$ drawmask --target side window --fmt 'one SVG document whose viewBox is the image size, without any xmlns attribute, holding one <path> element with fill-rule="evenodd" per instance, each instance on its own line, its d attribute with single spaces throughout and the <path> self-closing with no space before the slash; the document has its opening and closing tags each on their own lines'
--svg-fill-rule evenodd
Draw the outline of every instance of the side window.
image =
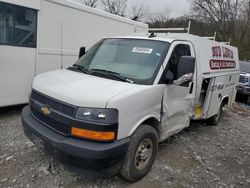
<svg viewBox="0 0 250 188">
<path fill-rule="evenodd" d="M 179 61 L 182 56 L 191 56 L 191 53 L 190 46 L 186 44 L 180 44 L 176 46 L 173 51 L 169 61 L 169 69 L 174 75 L 175 77 L 177 74 L 177 70 Z"/>
<path fill-rule="evenodd" d="M 30 47 L 36 47 L 37 22 L 37 11 L 32 9 L 14 5 L 0 2 L 0 44 L 17 46 Z"/>
</svg>

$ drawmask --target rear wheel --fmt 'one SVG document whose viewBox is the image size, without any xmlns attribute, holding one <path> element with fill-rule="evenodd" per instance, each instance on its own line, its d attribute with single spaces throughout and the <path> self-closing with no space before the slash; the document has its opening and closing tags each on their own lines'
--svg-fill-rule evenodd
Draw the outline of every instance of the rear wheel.
<svg viewBox="0 0 250 188">
<path fill-rule="evenodd" d="M 144 124 L 139 127 L 131 137 L 129 148 L 122 165 L 121 174 L 124 178 L 132 182 L 134 182 L 142 178 L 148 173 L 151 168 L 156 156 L 158 149 L 158 134 L 156 130 L 152 127 Z"/>
<path fill-rule="evenodd" d="M 248 96 L 247 99 L 247 104 L 250 105 L 250 96 Z"/>
<path fill-rule="evenodd" d="M 218 125 L 219 121 L 220 121 L 223 110 L 223 104 L 221 104 L 219 109 L 218 113 L 207 120 L 207 124 L 210 125 L 214 126 L 217 125 Z"/>
</svg>

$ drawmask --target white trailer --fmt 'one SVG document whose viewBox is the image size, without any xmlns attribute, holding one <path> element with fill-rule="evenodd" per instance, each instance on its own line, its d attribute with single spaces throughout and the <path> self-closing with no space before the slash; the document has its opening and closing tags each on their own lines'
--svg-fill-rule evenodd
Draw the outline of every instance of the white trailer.
<svg viewBox="0 0 250 188">
<path fill-rule="evenodd" d="M 74 63 L 78 58 L 78 51 L 81 46 L 89 47 L 102 38 L 117 35 L 127 35 L 136 32 L 148 32 L 148 25 L 140 23 L 99 10 L 91 8 L 69 0 L 0 0 L 0 107 L 25 103 L 27 103 L 32 81 L 35 75 L 51 70 L 56 69 L 65 68 Z"/>
</svg>

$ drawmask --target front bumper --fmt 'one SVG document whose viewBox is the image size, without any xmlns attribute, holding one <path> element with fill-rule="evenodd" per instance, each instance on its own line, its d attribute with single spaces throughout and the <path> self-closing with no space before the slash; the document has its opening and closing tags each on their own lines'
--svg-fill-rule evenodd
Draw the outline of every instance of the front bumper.
<svg viewBox="0 0 250 188">
<path fill-rule="evenodd" d="M 97 171 L 111 171 L 110 173 L 116 174 L 120 171 L 121 163 L 127 151 L 129 140 L 128 138 L 110 143 L 100 143 L 83 140 L 75 138 L 69 137 L 64 136 L 52 130 L 44 125 L 33 117 L 30 110 L 29 105 L 23 109 L 22 114 L 22 120 L 24 132 L 27 137 L 37 145 L 39 139 L 39 144 L 43 143 L 42 144 L 47 152 L 57 159 L 70 164 L 80 166 L 86 169 L 89 169 Z"/>
<path fill-rule="evenodd" d="M 237 92 L 241 94 L 248 95 L 250 95 L 250 87 L 242 85 L 238 85 L 237 88 Z"/>
</svg>

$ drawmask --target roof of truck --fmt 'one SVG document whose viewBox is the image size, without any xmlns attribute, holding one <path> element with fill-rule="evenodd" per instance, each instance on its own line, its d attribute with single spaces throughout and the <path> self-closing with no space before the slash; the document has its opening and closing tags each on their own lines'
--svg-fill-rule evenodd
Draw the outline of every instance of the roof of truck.
<svg viewBox="0 0 250 188">
<path fill-rule="evenodd" d="M 174 41 L 175 40 L 167 38 L 159 37 L 155 37 L 151 38 L 147 36 L 144 34 L 146 36 L 134 36 L 136 35 L 130 36 L 119 36 L 113 37 L 111 38 L 116 38 L 131 39 L 140 39 L 147 40 L 162 41 L 168 42 L 170 43 Z"/>
<path fill-rule="evenodd" d="M 201 41 L 206 42 L 211 41 L 222 44 L 225 46 L 230 46 L 222 42 L 214 41 L 205 37 L 202 37 L 186 33 L 165 33 L 157 34 L 156 37 L 149 37 L 148 34 L 144 33 L 136 33 L 135 35 L 127 36 L 118 36 L 114 38 L 124 38 L 141 39 L 150 40 L 163 41 L 167 42 L 172 43 L 172 42 L 177 40 L 194 42 L 197 41 Z"/>
</svg>

